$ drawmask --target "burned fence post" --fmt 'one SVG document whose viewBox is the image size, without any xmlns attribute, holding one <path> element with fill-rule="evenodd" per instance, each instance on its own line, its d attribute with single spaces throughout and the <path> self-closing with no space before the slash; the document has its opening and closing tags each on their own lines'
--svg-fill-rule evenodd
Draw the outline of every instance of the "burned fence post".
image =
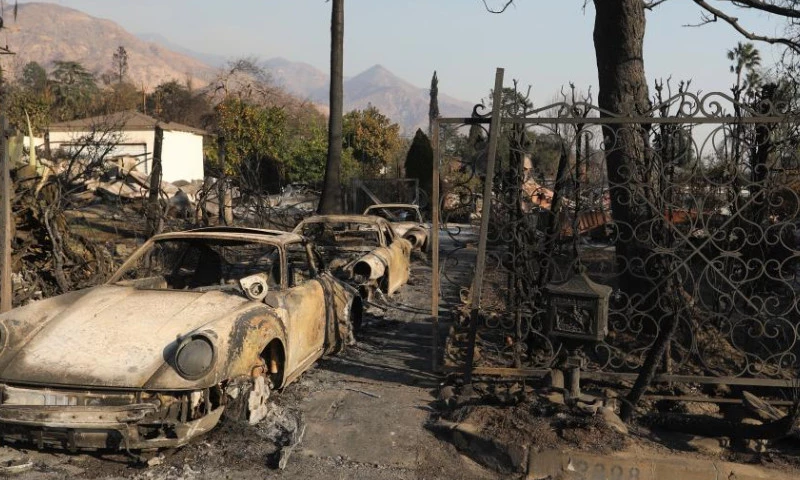
<svg viewBox="0 0 800 480">
<path fill-rule="evenodd" d="M 228 186 L 227 176 L 225 171 L 226 165 L 226 142 L 224 137 L 218 137 L 218 156 L 220 167 L 220 176 L 217 182 L 218 218 L 220 225 L 233 225 L 232 201 L 230 189 Z"/>
<path fill-rule="evenodd" d="M 161 158 L 163 145 L 163 129 L 158 125 L 155 126 L 155 138 L 148 198 L 147 215 L 147 231 L 148 237 L 161 233 L 163 226 L 163 216 L 159 198 L 161 190 L 162 168 Z"/>
<path fill-rule="evenodd" d="M 3 116 L 0 121 L 2 148 L 2 157 L 0 169 L 0 313 L 11 310 L 13 297 L 11 275 L 11 237 L 13 232 L 12 225 L 11 200 L 13 193 L 13 188 L 10 177 L 10 172 L 7 130 L 7 119 Z"/>
<path fill-rule="evenodd" d="M 439 307 L 440 297 L 439 234 L 439 199 L 440 193 L 439 188 L 440 166 L 440 138 L 440 127 L 438 117 L 434 117 L 432 121 L 431 129 L 432 133 L 432 148 L 433 152 L 431 206 L 432 224 L 431 237 L 432 285 L 431 309 L 432 323 L 432 369 L 435 373 L 438 369 L 437 358 L 439 346 Z"/>
<path fill-rule="evenodd" d="M 465 384 L 471 382 L 476 340 L 484 272 L 485 272 L 487 241 L 493 190 L 495 165 L 502 109 L 502 96 L 504 69 L 497 67 L 494 90 L 493 107 L 490 126 L 486 173 L 484 183 L 483 200 L 480 233 L 473 286 L 470 298 L 470 326 L 467 357 L 465 368 Z"/>
</svg>

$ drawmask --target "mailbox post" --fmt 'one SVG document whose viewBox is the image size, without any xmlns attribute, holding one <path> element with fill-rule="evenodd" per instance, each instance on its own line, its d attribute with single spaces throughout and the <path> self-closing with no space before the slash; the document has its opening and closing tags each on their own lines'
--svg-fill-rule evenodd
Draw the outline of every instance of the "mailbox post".
<svg viewBox="0 0 800 480">
<path fill-rule="evenodd" d="M 585 367 L 585 359 L 581 351 L 581 346 L 603 341 L 608 332 L 608 306 L 612 288 L 592 281 L 586 274 L 584 269 L 580 268 L 578 272 L 567 281 L 559 284 L 550 283 L 544 289 L 547 306 L 546 320 L 545 324 L 547 333 L 552 337 L 560 339 L 566 345 L 568 353 L 561 365 L 566 374 L 570 397 L 577 398 L 580 394 L 580 370 Z"/>
</svg>

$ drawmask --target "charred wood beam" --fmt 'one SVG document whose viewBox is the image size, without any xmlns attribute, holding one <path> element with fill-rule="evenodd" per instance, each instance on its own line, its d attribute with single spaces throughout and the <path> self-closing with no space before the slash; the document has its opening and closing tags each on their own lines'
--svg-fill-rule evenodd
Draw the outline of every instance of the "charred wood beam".
<svg viewBox="0 0 800 480">
<path fill-rule="evenodd" d="M 64 257 L 63 238 L 58 229 L 58 225 L 57 218 L 58 214 L 55 206 L 51 206 L 44 211 L 44 223 L 50 239 L 52 248 L 53 268 L 53 274 L 61 293 L 65 293 L 70 290 L 70 284 L 67 279 L 64 270 Z M 56 201 L 54 205 L 59 204 Z"/>
<path fill-rule="evenodd" d="M 11 212 L 11 201 L 13 189 L 10 177 L 10 170 L 8 148 L 8 141 L 6 134 L 7 121 L 4 116 L 0 121 L 2 148 L 2 156 L 0 170 L 0 313 L 9 311 L 12 307 L 11 256 L 12 217 Z"/>
<path fill-rule="evenodd" d="M 797 403 L 790 412 L 782 418 L 759 425 L 748 424 L 704 415 L 691 415 L 672 413 L 647 414 L 639 422 L 650 427 L 656 427 L 688 434 L 710 436 L 708 435 L 747 439 L 779 440 L 791 434 L 794 428 L 798 415 Z"/>
</svg>

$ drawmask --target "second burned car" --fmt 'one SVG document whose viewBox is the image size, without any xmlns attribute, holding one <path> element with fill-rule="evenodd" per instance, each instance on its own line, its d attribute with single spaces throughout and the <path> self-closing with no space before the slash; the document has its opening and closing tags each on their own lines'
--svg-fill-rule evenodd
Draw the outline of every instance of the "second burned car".
<svg viewBox="0 0 800 480">
<path fill-rule="evenodd" d="M 391 224 L 384 218 L 365 215 L 321 215 L 307 218 L 298 224 L 294 232 L 313 240 L 331 272 L 338 278 L 345 280 L 357 287 L 363 299 L 371 300 L 378 291 L 385 294 L 392 294 L 408 281 L 410 269 L 411 242 L 397 234 Z"/>
<path fill-rule="evenodd" d="M 418 250 L 426 252 L 430 249 L 429 232 L 430 228 L 423 221 L 422 214 L 418 205 L 401 203 L 382 204 L 370 205 L 364 212 L 364 215 L 374 215 L 384 218 L 390 222 L 398 235 L 410 241 L 414 250 Z"/>
</svg>

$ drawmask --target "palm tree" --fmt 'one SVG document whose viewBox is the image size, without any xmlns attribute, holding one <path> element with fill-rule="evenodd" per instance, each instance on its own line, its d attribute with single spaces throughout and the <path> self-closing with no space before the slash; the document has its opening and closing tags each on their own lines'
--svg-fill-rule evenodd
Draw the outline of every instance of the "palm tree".
<svg viewBox="0 0 800 480">
<path fill-rule="evenodd" d="M 730 67 L 730 72 L 736 74 L 737 77 L 735 89 L 740 92 L 745 88 L 753 88 L 760 79 L 755 69 L 760 66 L 761 59 L 759 50 L 755 48 L 753 43 L 747 42 L 746 43 L 738 42 L 735 48 L 727 52 L 727 58 L 734 62 Z M 745 85 L 742 84 L 742 74 L 745 73 Z"/>
<path fill-rule="evenodd" d="M 330 91 L 329 96 L 330 104 L 328 142 L 328 153 L 321 197 L 318 206 L 318 213 L 325 214 L 338 213 L 342 210 L 340 176 L 342 152 L 343 128 L 343 45 L 344 23 L 344 0 L 332 0 L 331 35 L 331 54 Z"/>
</svg>

